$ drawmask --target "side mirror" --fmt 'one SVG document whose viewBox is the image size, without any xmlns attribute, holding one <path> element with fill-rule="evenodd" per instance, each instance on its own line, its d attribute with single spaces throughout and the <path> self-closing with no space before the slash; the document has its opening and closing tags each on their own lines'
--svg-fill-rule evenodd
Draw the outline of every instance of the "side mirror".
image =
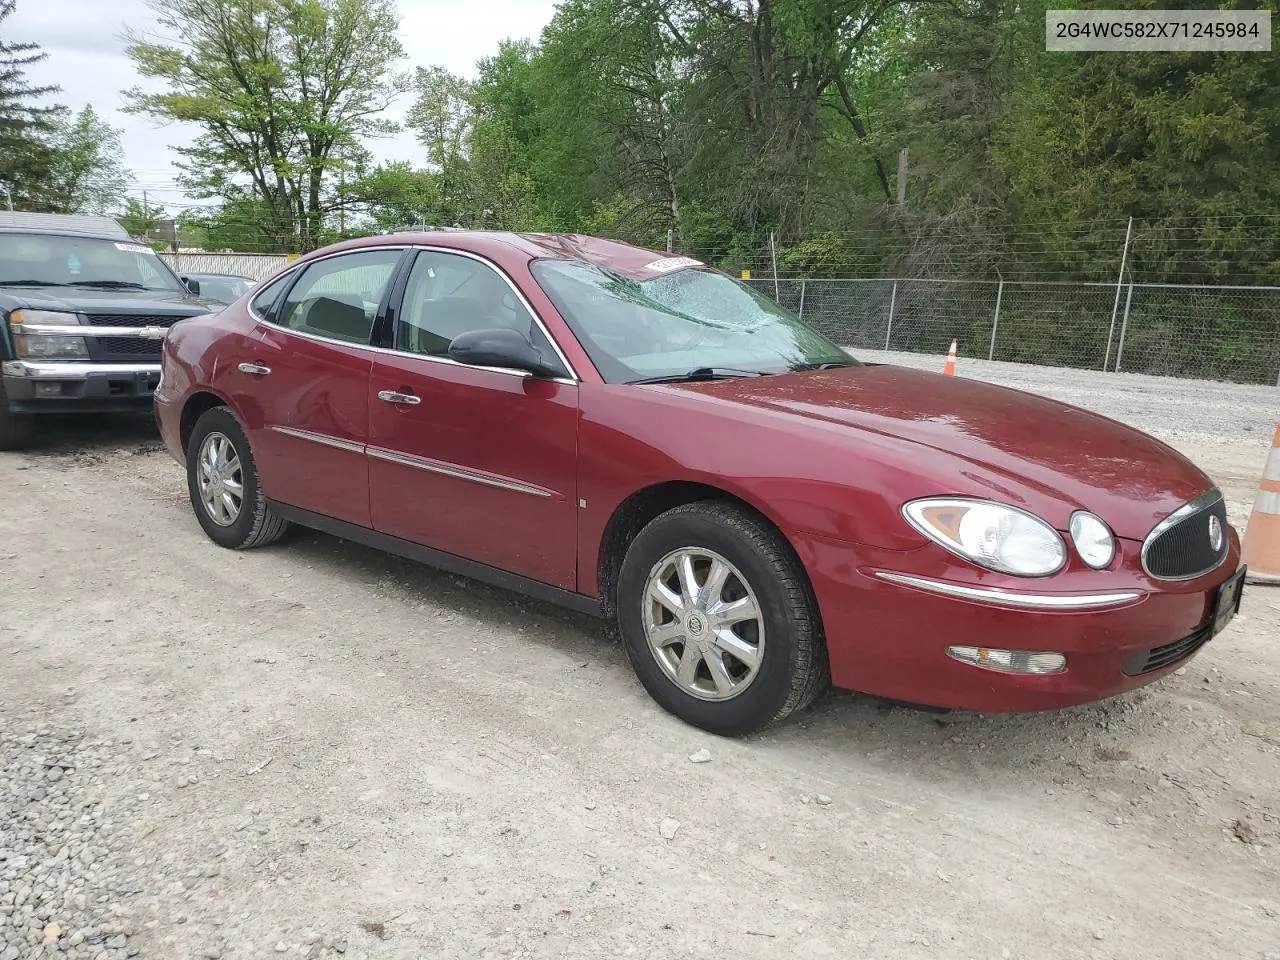
<svg viewBox="0 0 1280 960">
<path fill-rule="evenodd" d="M 198 296 L 200 293 L 200 286 L 199 282 L 188 277 L 183 277 L 181 278 L 189 293 Z"/>
<path fill-rule="evenodd" d="M 448 351 L 449 357 L 457 362 L 468 365 L 504 368 L 526 371 L 537 377 L 561 377 L 565 374 L 558 364 L 546 360 L 538 349 L 522 333 L 509 329 L 488 329 L 462 333 L 451 342 Z"/>
</svg>

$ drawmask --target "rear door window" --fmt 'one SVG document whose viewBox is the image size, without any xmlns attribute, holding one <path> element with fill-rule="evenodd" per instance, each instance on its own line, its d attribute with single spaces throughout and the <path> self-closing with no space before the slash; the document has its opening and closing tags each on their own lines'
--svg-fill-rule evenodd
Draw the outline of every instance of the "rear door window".
<svg viewBox="0 0 1280 960">
<path fill-rule="evenodd" d="M 274 319 L 273 309 L 284 287 L 288 285 L 294 278 L 296 272 L 290 271 L 279 277 L 264 287 L 250 302 L 250 309 L 257 317 L 270 320 Z"/>
<path fill-rule="evenodd" d="M 380 305 L 403 251 L 392 249 L 353 252 L 326 258 L 308 266 L 289 292 L 279 312 L 278 324 L 293 330 L 338 341 L 361 344 L 368 343 Z"/>
</svg>

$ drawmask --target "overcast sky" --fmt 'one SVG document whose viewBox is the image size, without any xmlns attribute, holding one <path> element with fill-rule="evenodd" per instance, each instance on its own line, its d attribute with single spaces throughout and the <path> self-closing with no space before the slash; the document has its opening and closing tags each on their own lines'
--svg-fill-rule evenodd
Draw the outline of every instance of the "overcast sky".
<svg viewBox="0 0 1280 960">
<path fill-rule="evenodd" d="M 146 188 L 149 200 L 177 207 L 189 201 L 175 185 L 169 145 L 189 142 L 193 129 L 177 125 L 159 127 L 147 119 L 121 113 L 121 91 L 140 82 L 124 52 L 122 34 L 127 26 L 146 30 L 154 21 L 145 0 L 18 0 L 14 15 L 5 23 L 6 40 L 38 42 L 49 55 L 45 62 L 29 69 L 30 79 L 37 84 L 59 84 L 63 91 L 53 99 L 77 111 L 89 104 L 122 132 L 125 161 L 136 177 L 131 194 L 139 197 Z M 401 14 L 400 38 L 407 56 L 398 69 L 439 64 L 456 73 L 474 76 L 477 59 L 495 53 L 500 40 L 508 38 L 537 38 L 553 14 L 555 0 L 397 0 Z M 409 134 L 367 142 L 377 159 L 421 162 L 421 150 Z M 392 114 L 400 120 L 410 101 L 406 96 Z"/>
</svg>

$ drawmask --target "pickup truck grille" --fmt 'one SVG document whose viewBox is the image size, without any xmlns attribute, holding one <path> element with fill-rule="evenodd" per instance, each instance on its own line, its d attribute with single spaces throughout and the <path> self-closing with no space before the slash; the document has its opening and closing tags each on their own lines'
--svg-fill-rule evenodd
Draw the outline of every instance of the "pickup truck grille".
<svg viewBox="0 0 1280 960">
<path fill-rule="evenodd" d="M 101 337 L 92 339 L 98 345 L 95 354 L 96 359 L 107 361 L 118 360 L 135 361 L 153 358 L 158 361 L 161 356 L 163 341 L 132 337 Z M 91 314 L 86 317 L 90 326 L 131 327 L 143 327 L 150 326 L 167 328 L 186 317 L 182 315 L 113 315 Z"/>
</svg>

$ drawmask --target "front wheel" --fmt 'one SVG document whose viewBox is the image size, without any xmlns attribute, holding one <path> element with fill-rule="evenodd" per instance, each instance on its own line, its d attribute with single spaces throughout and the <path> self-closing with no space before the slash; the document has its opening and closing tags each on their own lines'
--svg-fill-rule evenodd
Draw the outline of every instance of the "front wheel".
<svg viewBox="0 0 1280 960">
<path fill-rule="evenodd" d="M 187 448 L 187 468 L 190 499 L 201 527 L 214 542 L 234 550 L 268 545 L 279 539 L 288 530 L 288 523 L 273 512 L 261 492 L 250 446 L 238 418 L 226 407 L 215 407 L 205 412 L 195 423 Z"/>
<path fill-rule="evenodd" d="M 739 505 L 705 500 L 679 507 L 660 515 L 641 531 L 626 553 L 618 583 L 618 621 L 624 644 L 641 683 L 659 704 L 687 722 L 718 734 L 734 736 L 752 733 L 808 705 L 829 683 L 829 670 L 820 621 L 805 572 L 789 546 L 766 521 Z"/>
</svg>

